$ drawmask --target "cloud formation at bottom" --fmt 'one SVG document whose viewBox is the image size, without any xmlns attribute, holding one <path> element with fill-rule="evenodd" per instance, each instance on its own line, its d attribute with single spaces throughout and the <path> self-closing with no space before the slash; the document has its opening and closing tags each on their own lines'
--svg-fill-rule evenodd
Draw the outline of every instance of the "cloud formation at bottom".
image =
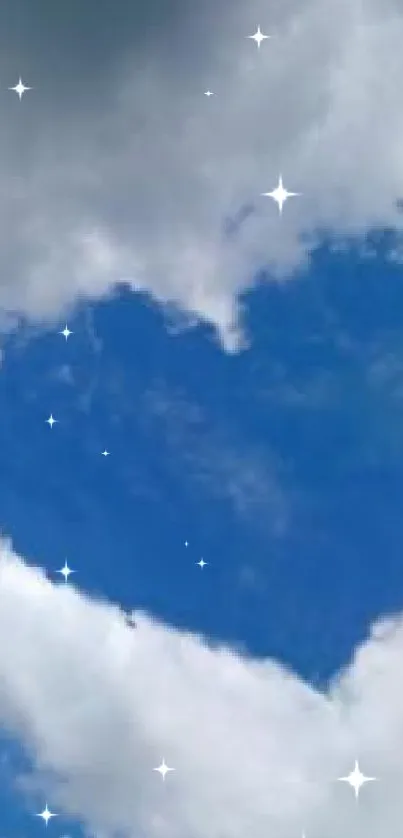
<svg viewBox="0 0 403 838">
<path fill-rule="evenodd" d="M 91 834 L 143 838 L 300 838 L 303 830 L 308 838 L 374 838 L 398 835 L 403 814 L 403 761 L 403 704 L 402 699 L 403 619 L 379 621 L 352 661 L 323 695 L 274 660 L 256 661 L 227 648 L 213 646 L 204 639 L 160 623 L 144 614 L 136 614 L 137 629 L 129 628 L 123 612 L 114 604 L 90 599 L 69 585 L 51 583 L 40 569 L 30 567 L 3 541 L 0 548 L 0 726 L 19 739 L 32 759 L 34 780 L 52 810 L 80 820 Z M 336 779 L 351 772 L 356 758 L 364 774 L 378 779 L 363 786 L 357 801 L 350 787 Z M 173 770 L 164 780 L 153 769 L 164 760 Z"/>
</svg>

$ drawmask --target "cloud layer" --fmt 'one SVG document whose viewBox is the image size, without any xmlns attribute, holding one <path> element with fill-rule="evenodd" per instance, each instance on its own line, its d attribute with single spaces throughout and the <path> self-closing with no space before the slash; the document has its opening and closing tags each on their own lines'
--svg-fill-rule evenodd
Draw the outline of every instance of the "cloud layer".
<svg viewBox="0 0 403 838">
<path fill-rule="evenodd" d="M 36 318 L 55 317 L 81 297 L 99 298 L 121 280 L 212 324 L 229 350 L 242 340 L 238 296 L 252 284 L 258 270 L 267 266 L 275 278 L 286 278 L 305 264 L 320 229 L 338 234 L 363 233 L 377 225 L 403 226 L 396 202 L 403 194 L 402 138 L 403 118 L 399 102 L 402 73 L 403 10 L 394 0 L 365 0 L 358 4 L 329 0 L 267 4 L 262 0 L 246 6 L 241 0 L 219 3 L 208 0 L 199 7 L 177 4 L 170 20 L 161 17 L 153 3 L 153 21 L 140 16 L 138 5 L 126 23 L 125 47 L 103 57 L 101 46 L 110 26 L 109 12 L 100 5 L 95 28 L 85 27 L 84 10 L 76 9 L 75 26 L 87 33 L 81 40 L 54 28 L 51 44 L 62 52 L 65 69 L 52 79 L 48 31 L 37 85 L 31 77 L 22 79 L 36 88 L 8 105 L 8 118 L 0 140 L 1 214 L 0 304 L 8 312 L 18 310 Z M 276 187 L 280 171 L 287 189 L 304 194 L 287 202 L 281 220 L 274 202 L 259 195 Z M 258 48 L 248 37 L 258 25 L 273 37 Z M 202 95 L 208 87 L 216 93 L 212 98 Z M 124 6 L 116 2 L 116 20 Z M 14 59 L 10 46 L 8 73 Z M 128 45 L 132 23 L 133 47 Z"/>
<path fill-rule="evenodd" d="M 0 724 L 19 737 L 35 761 L 34 783 L 56 810 L 81 819 L 91 834 L 158 838 L 240 838 L 247 833 L 263 838 L 268 834 L 297 837 L 304 828 L 308 838 L 347 836 L 367 838 L 398 834 L 403 813 L 402 780 L 403 717 L 400 664 L 403 647 L 403 624 L 400 618 L 379 623 L 350 666 L 334 682 L 325 696 L 273 661 L 254 661 L 228 649 L 209 646 L 202 638 L 179 632 L 143 614 L 137 615 L 137 630 L 128 629 L 122 612 L 112 604 L 92 601 L 70 586 L 52 584 L 41 571 L 27 566 L 3 541 L 0 564 Z M 363 788 L 357 803 L 350 787 L 334 780 L 350 771 L 357 756 L 364 773 L 380 778 Z M 176 770 L 164 780 L 153 770 L 163 759 Z"/>
</svg>

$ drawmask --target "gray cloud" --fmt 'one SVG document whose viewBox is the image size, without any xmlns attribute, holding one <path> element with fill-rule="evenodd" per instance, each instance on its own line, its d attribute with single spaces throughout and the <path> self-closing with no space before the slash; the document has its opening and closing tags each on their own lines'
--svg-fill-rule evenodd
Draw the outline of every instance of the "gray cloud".
<svg viewBox="0 0 403 838">
<path fill-rule="evenodd" d="M 115 282 L 128 281 L 134 289 L 147 290 L 158 302 L 175 304 L 185 312 L 213 323 L 228 350 L 237 346 L 242 339 L 238 298 L 265 265 L 276 279 L 285 278 L 306 264 L 319 227 L 338 234 L 363 233 L 375 226 L 402 226 L 396 202 L 403 192 L 401 145 L 403 118 L 398 104 L 403 65 L 400 48 L 403 32 L 402 5 L 369 0 L 358 5 L 336 0 L 311 0 L 302 6 L 293 2 L 270 4 L 257 0 L 252 7 L 236 0 L 218 5 L 209 0 L 200 7 L 176 3 L 169 15 L 156 5 L 126 13 L 123 3 L 76 6 L 50 11 L 45 3 L 34 17 L 32 7 L 18 5 L 8 24 L 11 35 L 0 68 L 11 85 L 18 74 L 35 88 L 21 100 L 4 89 L 3 133 L 0 139 L 1 211 L 0 305 L 8 312 L 17 310 L 37 319 L 57 317 L 80 298 L 97 298 L 108 293 Z M 287 202 L 281 220 L 274 203 L 259 196 L 276 185 L 280 170 L 287 188 L 304 194 Z M 247 37 L 258 24 L 273 37 L 258 49 Z M 246 206 L 250 208 L 232 236 L 228 236 L 226 222 Z M 202 94 L 208 86 L 217 94 L 209 99 Z"/>
</svg>

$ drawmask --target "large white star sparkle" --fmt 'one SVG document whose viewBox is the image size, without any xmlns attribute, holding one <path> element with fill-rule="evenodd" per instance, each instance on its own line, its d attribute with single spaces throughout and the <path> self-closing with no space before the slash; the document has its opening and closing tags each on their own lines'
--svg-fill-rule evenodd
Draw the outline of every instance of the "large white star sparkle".
<svg viewBox="0 0 403 838">
<path fill-rule="evenodd" d="M 67 582 L 69 575 L 75 572 L 75 571 L 69 568 L 67 564 L 67 560 L 62 568 L 56 571 L 57 572 L 63 575 L 64 577 L 65 582 Z"/>
<path fill-rule="evenodd" d="M 256 33 L 247 37 L 250 39 L 254 40 L 257 45 L 258 48 L 260 48 L 262 42 L 266 39 L 270 38 L 271 36 L 263 34 L 260 29 L 260 26 L 258 26 Z"/>
<path fill-rule="evenodd" d="M 14 91 L 18 94 L 20 101 L 21 101 L 22 96 L 25 91 L 31 90 L 31 88 L 26 86 L 22 83 L 21 77 L 20 76 L 18 84 L 13 87 L 10 87 L 9 90 Z"/>
<path fill-rule="evenodd" d="M 289 197 L 298 196 L 302 193 L 297 193 L 289 192 L 284 188 L 281 175 L 280 173 L 278 186 L 271 192 L 261 193 L 263 197 L 270 197 L 278 204 L 280 216 L 282 213 L 282 209 L 285 202 Z"/>
<path fill-rule="evenodd" d="M 163 759 L 162 764 L 152 770 L 159 772 L 161 775 L 163 780 L 165 780 L 165 777 L 168 772 L 176 770 L 173 768 L 169 768 L 165 763 L 164 757 Z"/>
<path fill-rule="evenodd" d="M 361 787 L 367 782 L 377 780 L 373 777 L 367 777 L 363 775 L 359 768 L 358 762 L 356 759 L 354 769 L 348 776 L 338 778 L 339 781 L 343 781 L 348 783 L 354 790 L 356 799 L 358 798 L 359 792 Z"/>
<path fill-rule="evenodd" d="M 41 813 L 37 813 L 36 817 L 37 816 L 42 818 L 47 826 L 50 819 L 53 817 L 57 816 L 56 814 L 51 812 L 48 808 L 47 803 L 46 802 L 45 808 Z"/>
</svg>

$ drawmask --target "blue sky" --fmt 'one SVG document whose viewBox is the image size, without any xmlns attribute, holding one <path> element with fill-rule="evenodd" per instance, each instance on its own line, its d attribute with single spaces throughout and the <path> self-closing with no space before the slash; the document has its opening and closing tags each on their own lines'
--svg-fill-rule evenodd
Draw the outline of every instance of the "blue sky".
<svg viewBox="0 0 403 838">
<path fill-rule="evenodd" d="M 56 838 L 262 838 L 270 833 L 279 838 L 376 838 L 400 834 L 403 732 L 401 663 L 403 651 L 402 492 L 403 488 L 402 177 L 400 112 L 402 13 L 396 1 L 365 0 L 358 8 L 332 0 L 264 4 L 208 0 L 195 10 L 186 0 L 129 5 L 122 1 L 68 5 L 14 1 L 0 10 L 0 64 L 4 113 L 0 150 L 0 348 L 0 830 L 11 838 L 50 833 Z M 359 759 L 364 774 L 376 777 L 356 807 L 352 790 L 334 782 Z M 282 211 L 262 193 L 274 188 L 282 171 L 285 187 L 297 193 Z M 8 89 L 21 74 L 30 88 L 21 99 Z M 271 35 L 259 48 L 248 38 L 258 25 Z M 153 771 L 163 758 L 175 770 L 164 781 Z M 46 825 L 35 816 L 46 804 L 59 816 Z M 66 560 L 74 572 L 66 585 L 57 572 Z M 127 626 L 126 613 L 136 611 L 137 628 Z M 67 342 L 60 333 L 66 322 L 72 333 Z"/>
<path fill-rule="evenodd" d="M 248 352 L 226 356 L 206 327 L 172 334 L 161 311 L 123 289 L 110 301 L 81 308 L 68 324 L 73 333 L 67 343 L 56 330 L 32 335 L 26 326 L 6 343 L 0 383 L 2 400 L 2 526 L 19 553 L 53 573 L 67 558 L 78 585 L 91 593 L 101 593 L 129 608 L 144 608 L 174 624 L 245 646 L 252 654 L 278 656 L 307 678 L 326 678 L 347 661 L 375 617 L 401 607 L 400 516 L 399 486 L 402 476 L 403 435 L 400 429 L 401 349 L 399 314 L 403 297 L 399 268 L 385 261 L 379 244 L 379 255 L 370 261 L 360 260 L 356 249 L 341 255 L 319 250 L 307 275 L 293 284 L 262 286 L 248 296 L 246 318 L 253 341 Z M 52 430 L 44 421 L 51 413 L 59 420 Z M 202 571 L 194 564 L 202 557 L 210 564 Z M 100 456 L 106 446 L 111 457 Z"/>
</svg>

